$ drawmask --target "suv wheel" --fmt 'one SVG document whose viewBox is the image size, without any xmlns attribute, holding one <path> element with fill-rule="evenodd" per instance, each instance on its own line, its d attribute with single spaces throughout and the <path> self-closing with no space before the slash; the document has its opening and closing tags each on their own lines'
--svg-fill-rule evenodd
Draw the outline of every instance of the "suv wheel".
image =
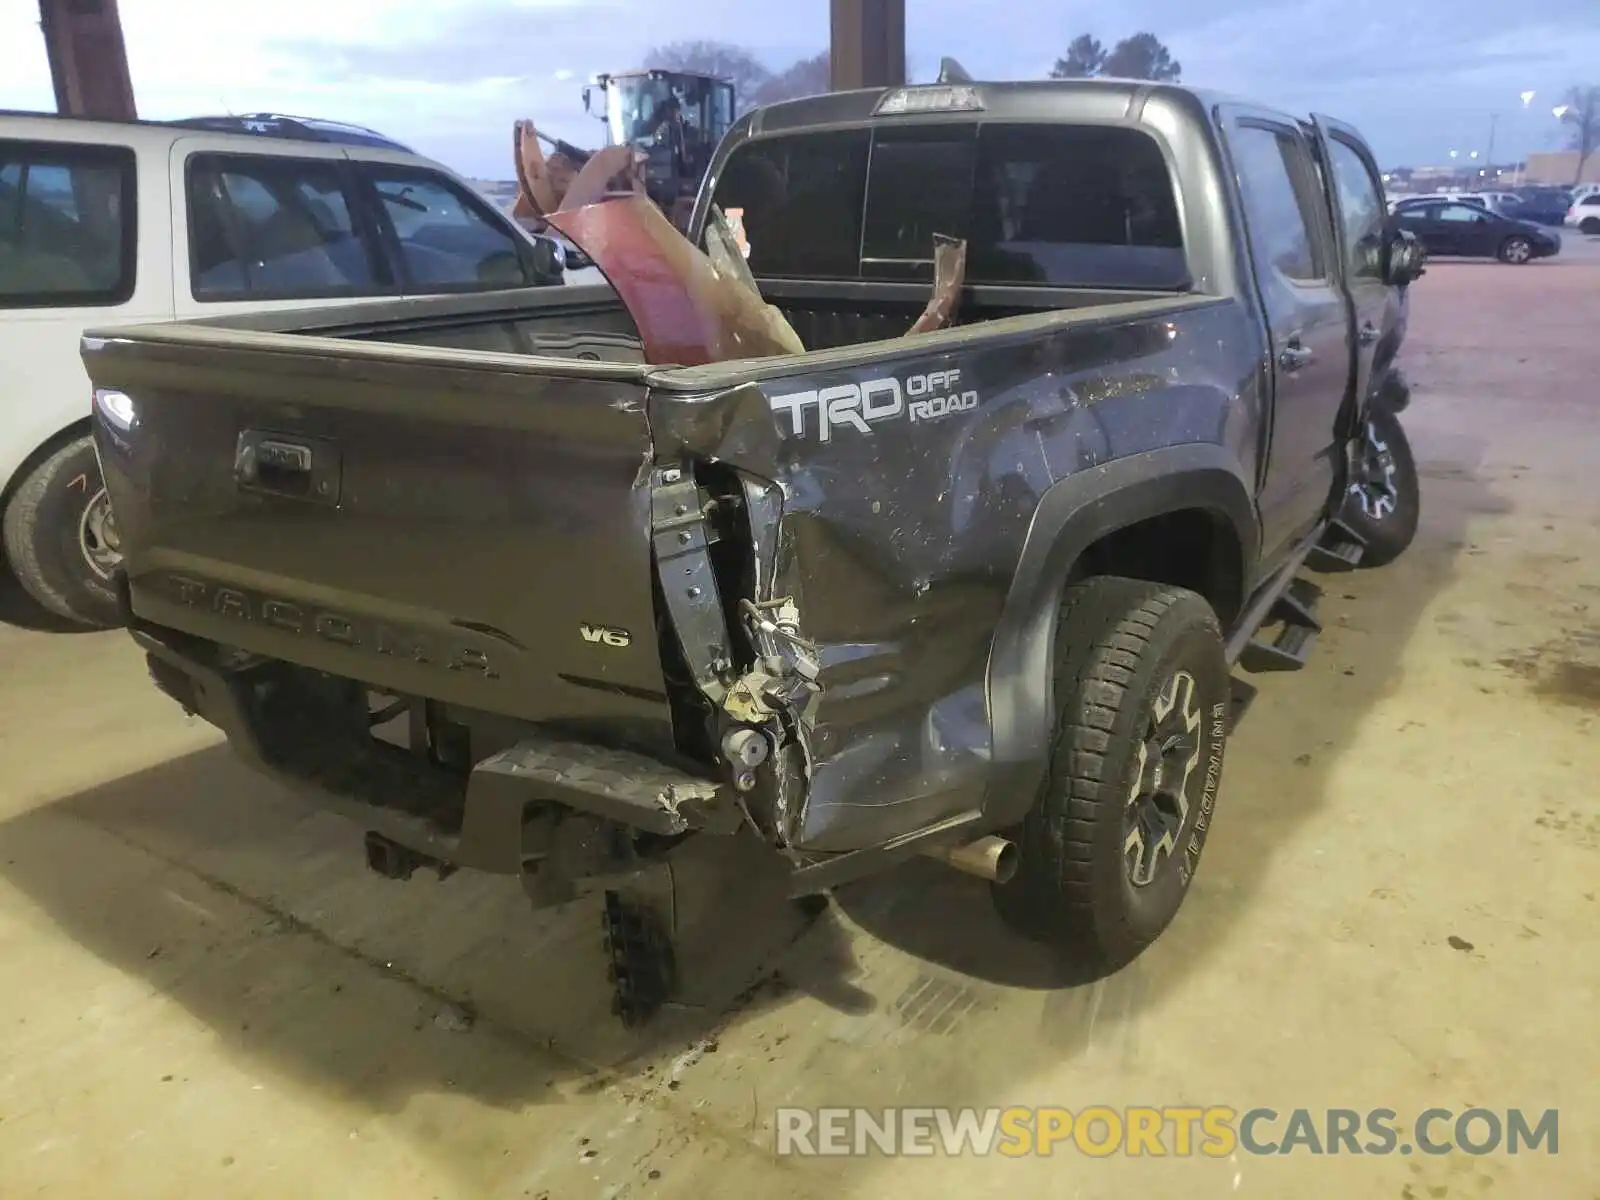
<svg viewBox="0 0 1600 1200">
<path fill-rule="evenodd" d="M 1373 411 L 1366 423 L 1352 481 L 1340 518 L 1366 542 L 1359 566 L 1383 566 L 1393 561 L 1410 546 L 1418 529 L 1420 514 L 1420 489 L 1413 454 L 1403 428 L 1395 414 L 1381 409 Z"/>
<path fill-rule="evenodd" d="M 22 586 L 35 601 L 53 613 L 88 626 L 108 628 L 120 624 L 112 576 L 122 559 L 117 531 L 91 438 L 84 436 L 62 446 L 25 476 L 10 500 L 3 517 L 4 548 L 12 568 Z"/>
<path fill-rule="evenodd" d="M 1579 226 L 1581 232 L 1587 235 L 1595 235 L 1600 234 L 1600 217 L 1585 217 L 1581 222 Z"/>
<path fill-rule="evenodd" d="M 1533 256 L 1533 248 L 1531 242 L 1526 237 L 1515 235 L 1506 239 L 1499 248 L 1498 257 L 1505 263 L 1516 265 L 1521 265 L 1530 261 Z"/>
<path fill-rule="evenodd" d="M 1054 675 L 1057 727 L 1044 783 L 1023 823 L 1010 833 L 1019 850 L 1017 874 L 991 890 L 1000 915 L 1016 929 L 1059 944 L 1079 967 L 1098 977 L 1132 961 L 1173 919 L 1190 887 L 1211 821 L 1221 772 L 1231 688 L 1218 619 L 1205 599 L 1184 589 L 1117 577 L 1096 577 L 1070 587 L 1059 612 Z"/>
</svg>

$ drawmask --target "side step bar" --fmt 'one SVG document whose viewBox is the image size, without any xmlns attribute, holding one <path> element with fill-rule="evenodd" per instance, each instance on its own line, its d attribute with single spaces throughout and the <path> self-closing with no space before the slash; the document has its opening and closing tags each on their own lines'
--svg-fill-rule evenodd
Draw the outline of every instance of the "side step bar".
<svg viewBox="0 0 1600 1200">
<path fill-rule="evenodd" d="M 1299 669 L 1308 660 L 1317 636 L 1323 629 L 1314 612 L 1322 594 L 1321 589 L 1305 578 L 1293 578 L 1270 607 L 1264 625 L 1281 624 L 1281 630 L 1271 642 L 1253 638 L 1244 647 L 1238 660 L 1238 667 L 1253 673 Z"/>
<path fill-rule="evenodd" d="M 1226 652 L 1229 663 L 1251 673 L 1294 670 L 1304 666 L 1323 627 L 1315 613 L 1323 593 L 1316 584 L 1298 574 L 1303 566 L 1319 570 L 1349 570 L 1359 563 L 1365 547 L 1359 533 L 1336 518 L 1317 530 L 1254 597 L 1227 643 Z M 1278 625 L 1277 634 L 1269 639 L 1258 636 L 1261 630 Z"/>
<path fill-rule="evenodd" d="M 1304 564 L 1316 571 L 1327 573 L 1348 571 L 1359 565 L 1365 550 L 1365 539 L 1341 519 L 1335 517 L 1328 525 L 1321 538 L 1311 548 Z"/>
</svg>

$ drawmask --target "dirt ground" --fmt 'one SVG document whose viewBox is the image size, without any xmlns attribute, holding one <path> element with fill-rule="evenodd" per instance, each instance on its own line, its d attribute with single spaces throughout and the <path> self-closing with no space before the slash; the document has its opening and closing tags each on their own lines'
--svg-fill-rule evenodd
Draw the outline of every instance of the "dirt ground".
<svg viewBox="0 0 1600 1200">
<path fill-rule="evenodd" d="M 1193 893 L 1173 929 L 1132 968 L 1090 987 L 1070 987 L 1048 957 L 1000 929 L 980 884 L 923 862 L 849 891 L 809 926 L 757 879 L 735 925 L 706 935 L 737 967 L 637 1035 L 608 1016 L 595 908 L 532 916 L 515 885 L 472 877 L 388 883 L 363 869 L 359 831 L 251 776 L 150 686 L 125 636 L 0 631 L 0 1197 L 199 1197 L 975 1197 L 1562 1198 L 1600 1195 L 1600 789 L 1600 253 L 1525 267 L 1440 263 L 1417 285 L 1408 362 L 1418 390 L 1407 420 L 1423 470 L 1424 528 L 1412 552 L 1390 569 L 1325 578 L 1327 631 L 1306 671 L 1268 678 L 1231 747 L 1215 829 Z M 779 1105 L 1134 1105 L 1394 1109 L 1404 1136 L 1425 1108 L 1560 1109 L 1560 1153 L 1092 1158 L 1068 1147 L 1047 1158 L 777 1158 L 772 1116 Z"/>
</svg>

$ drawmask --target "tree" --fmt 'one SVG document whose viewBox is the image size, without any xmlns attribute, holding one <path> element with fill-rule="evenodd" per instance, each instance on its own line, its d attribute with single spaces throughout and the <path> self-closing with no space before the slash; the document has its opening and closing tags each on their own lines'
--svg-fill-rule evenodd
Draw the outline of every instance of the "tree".
<svg viewBox="0 0 1600 1200">
<path fill-rule="evenodd" d="M 1050 78 L 1057 79 L 1086 78 L 1099 75 L 1105 67 L 1107 55 L 1102 43 L 1090 34 L 1081 34 L 1070 43 L 1065 57 L 1058 59 L 1050 72 Z"/>
<path fill-rule="evenodd" d="M 772 77 L 771 71 L 749 51 L 741 47 L 712 40 L 693 40 L 674 43 L 654 48 L 647 53 L 644 65 L 648 67 L 708 75 L 731 81 L 734 87 L 737 110 L 741 112 L 753 105 L 760 90 Z"/>
<path fill-rule="evenodd" d="M 1600 149 L 1600 86 L 1575 87 L 1568 92 L 1560 118 L 1563 123 L 1572 126 L 1570 146 L 1579 155 L 1573 183 L 1582 182 L 1584 170 L 1588 160 L 1596 149 Z"/>
<path fill-rule="evenodd" d="M 1181 65 L 1158 38 L 1147 32 L 1141 32 L 1119 41 L 1108 54 L 1101 42 L 1090 34 L 1081 34 L 1070 43 L 1065 57 L 1058 59 L 1050 72 L 1050 78 L 1067 79 L 1103 76 L 1173 82 L 1180 78 Z"/>
<path fill-rule="evenodd" d="M 770 77 L 754 94 L 754 103 L 766 104 L 829 92 L 831 85 L 831 60 L 829 51 L 825 50 L 813 56 L 799 60 L 786 69 Z"/>
<path fill-rule="evenodd" d="M 1174 82 L 1180 78 L 1181 64 L 1173 58 L 1165 45 L 1151 33 L 1139 32 L 1119 42 L 1106 59 L 1103 73 L 1112 77 Z"/>
</svg>

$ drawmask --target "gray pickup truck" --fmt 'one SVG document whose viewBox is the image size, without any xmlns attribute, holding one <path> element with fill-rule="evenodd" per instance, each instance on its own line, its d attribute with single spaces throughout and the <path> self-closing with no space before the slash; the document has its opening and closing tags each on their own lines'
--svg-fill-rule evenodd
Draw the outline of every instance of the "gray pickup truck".
<svg viewBox="0 0 1600 1200">
<path fill-rule="evenodd" d="M 250 763 L 363 823 L 370 865 L 390 875 L 463 866 L 518 876 L 539 905 L 604 892 L 623 1017 L 645 1016 L 671 986 L 671 933 L 658 894 L 676 848 L 703 833 L 760 838 L 788 859 L 797 900 L 919 853 L 988 878 L 1004 918 L 1101 973 L 1131 961 L 1175 916 L 1213 819 L 1231 710 L 1231 673 L 1300 666 L 1318 627 L 1309 569 L 1340 570 L 1394 559 L 1417 529 L 1418 479 L 1397 415 L 1409 395 L 1394 362 L 1421 253 L 1387 222 L 1381 175 L 1356 131 L 1170 85 L 1076 82 L 936 85 L 822 95 L 749 113 L 719 147 L 690 231 L 699 238 L 712 210 L 741 213 L 752 275 L 807 346 L 804 353 L 687 367 L 645 362 L 635 320 L 609 289 L 549 289 L 100 331 L 85 338 L 99 456 L 123 535 L 123 615 L 162 690 L 221 729 Z M 966 241 L 965 281 L 952 327 L 904 337 L 927 298 L 935 234 Z"/>
</svg>

